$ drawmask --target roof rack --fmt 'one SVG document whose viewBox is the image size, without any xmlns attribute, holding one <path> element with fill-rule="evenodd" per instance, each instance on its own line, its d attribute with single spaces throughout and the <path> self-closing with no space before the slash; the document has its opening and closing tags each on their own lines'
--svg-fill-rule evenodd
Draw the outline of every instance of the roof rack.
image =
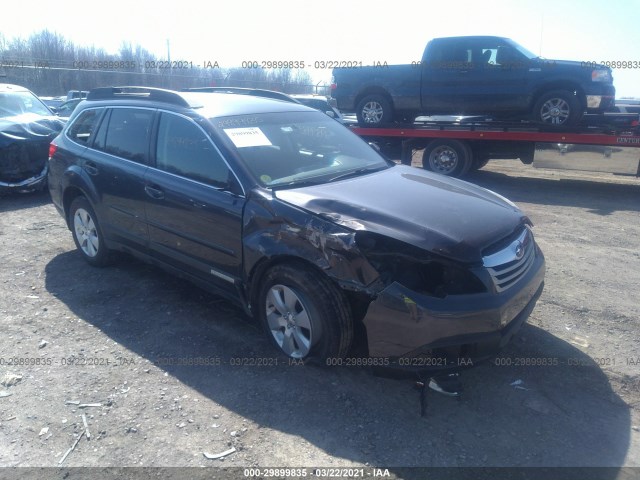
<svg viewBox="0 0 640 480">
<path fill-rule="evenodd" d="M 180 91 L 185 92 L 202 92 L 217 93 L 240 94 L 268 98 L 285 101 L 292 103 L 300 103 L 287 94 L 280 92 L 271 90 L 254 88 L 232 87 L 193 87 L 191 88 L 185 88 Z"/>
<path fill-rule="evenodd" d="M 157 88 L 134 86 L 122 86 L 118 87 L 103 87 L 92 89 L 88 94 L 86 100 L 93 100 L 122 99 L 128 98 L 138 100 L 143 100 L 158 101 L 184 107 L 191 107 L 188 101 L 182 96 L 178 92 Z"/>
</svg>

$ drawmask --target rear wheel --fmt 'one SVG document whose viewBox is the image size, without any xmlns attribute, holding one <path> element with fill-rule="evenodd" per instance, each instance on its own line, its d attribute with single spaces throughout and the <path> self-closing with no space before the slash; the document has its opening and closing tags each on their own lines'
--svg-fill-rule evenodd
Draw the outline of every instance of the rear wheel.
<svg viewBox="0 0 640 480">
<path fill-rule="evenodd" d="M 79 196 L 72 201 L 69 212 L 70 224 L 74 241 L 79 252 L 88 263 L 95 266 L 104 266 L 108 264 L 110 260 L 110 252 L 105 243 L 98 219 L 93 209 L 87 199 L 83 196 Z"/>
<path fill-rule="evenodd" d="M 329 358 L 343 358 L 351 346 L 353 338 L 353 322 L 349 306 L 341 291 L 322 274 L 302 264 L 291 265 L 283 264 L 274 266 L 266 275 L 260 290 L 259 298 L 260 320 L 269 338 L 282 353 L 291 358 L 325 364 Z"/>
<path fill-rule="evenodd" d="M 455 140 L 434 140 L 428 144 L 423 153 L 423 168 L 441 174 L 454 177 L 459 177 L 465 174 L 471 168 L 472 162 L 472 155 L 471 150 L 465 143 Z"/>
<path fill-rule="evenodd" d="M 583 113 L 583 109 L 579 100 L 573 92 L 566 90 L 555 90 L 542 95 L 537 101 L 533 110 L 533 117 L 536 122 L 551 126 L 572 126 L 577 124 L 580 120 Z"/>
<path fill-rule="evenodd" d="M 392 122 L 394 116 L 391 103 L 389 100 L 382 95 L 376 94 L 366 96 L 359 102 L 356 108 L 356 114 L 358 122 L 361 126 L 368 126 L 373 127 Z"/>
</svg>

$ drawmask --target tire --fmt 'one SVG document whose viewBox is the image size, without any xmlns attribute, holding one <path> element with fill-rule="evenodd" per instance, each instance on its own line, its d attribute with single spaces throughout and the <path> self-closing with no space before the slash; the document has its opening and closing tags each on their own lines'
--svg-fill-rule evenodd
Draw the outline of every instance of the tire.
<svg viewBox="0 0 640 480">
<path fill-rule="evenodd" d="M 282 264 L 275 266 L 267 272 L 261 285 L 258 300 L 260 321 L 268 337 L 282 354 L 294 359 L 325 365 L 330 358 L 344 358 L 352 345 L 354 328 L 351 310 L 341 291 L 324 275 L 302 264 Z"/>
<path fill-rule="evenodd" d="M 535 122 L 550 126 L 574 126 L 581 120 L 583 113 L 583 109 L 578 97 L 568 90 L 557 90 L 546 93 L 539 97 L 534 106 L 532 114 Z"/>
<path fill-rule="evenodd" d="M 465 143 L 455 140 L 434 140 L 428 144 L 423 153 L 423 168 L 430 171 L 444 175 L 454 177 L 464 176 L 472 166 L 472 155 L 471 150 Z"/>
<path fill-rule="evenodd" d="M 359 102 L 356 108 L 356 116 L 360 126 L 370 127 L 374 127 L 392 122 L 394 117 L 393 109 L 390 101 L 382 95 L 375 94 L 377 95 L 367 95 Z"/>
<path fill-rule="evenodd" d="M 69 224 L 71 228 L 73 239 L 78 250 L 87 263 L 94 266 L 104 266 L 110 263 L 111 257 L 110 251 L 106 246 L 99 222 L 93 208 L 85 197 L 79 196 L 73 200 L 70 207 L 69 214 Z"/>
<path fill-rule="evenodd" d="M 473 158 L 475 159 L 471 162 L 471 166 L 469 171 L 476 171 L 481 169 L 485 166 L 486 166 L 490 159 L 486 158 Z"/>
</svg>

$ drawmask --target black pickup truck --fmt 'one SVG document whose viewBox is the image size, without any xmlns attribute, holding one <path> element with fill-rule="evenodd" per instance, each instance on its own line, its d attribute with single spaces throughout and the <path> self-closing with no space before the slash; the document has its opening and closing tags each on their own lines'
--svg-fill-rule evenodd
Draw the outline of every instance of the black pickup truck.
<svg viewBox="0 0 640 480">
<path fill-rule="evenodd" d="M 406 65 L 377 66 L 353 68 L 337 68 L 333 70 L 332 94 L 342 112 L 355 112 L 361 126 L 376 126 L 397 121 L 413 121 L 418 115 L 484 115 L 512 119 L 525 119 L 554 126 L 570 126 L 578 123 L 584 112 L 599 113 L 613 109 L 615 94 L 611 69 L 591 62 L 552 60 L 541 58 L 508 38 L 491 36 L 433 38 L 427 45 L 421 61 Z"/>
</svg>

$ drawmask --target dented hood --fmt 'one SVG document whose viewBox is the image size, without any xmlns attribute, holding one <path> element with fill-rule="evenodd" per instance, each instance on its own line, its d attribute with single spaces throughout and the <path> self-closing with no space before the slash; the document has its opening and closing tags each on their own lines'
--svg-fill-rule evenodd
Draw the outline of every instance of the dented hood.
<svg viewBox="0 0 640 480">
<path fill-rule="evenodd" d="M 274 196 L 281 200 L 312 212 L 343 226 L 356 230 L 363 230 L 382 234 L 452 259 L 467 263 L 474 263 L 482 260 L 482 250 L 514 232 L 527 219 L 519 209 L 502 197 L 490 191 L 469 183 L 406 166 L 396 166 L 382 171 L 336 182 L 277 191 Z"/>
<path fill-rule="evenodd" d="M 45 117 L 31 113 L 24 114 L 7 117 L 0 117 L 0 147 L 5 146 L 16 141 L 41 140 L 52 140 L 62 129 L 65 123 L 55 116 Z"/>
</svg>

